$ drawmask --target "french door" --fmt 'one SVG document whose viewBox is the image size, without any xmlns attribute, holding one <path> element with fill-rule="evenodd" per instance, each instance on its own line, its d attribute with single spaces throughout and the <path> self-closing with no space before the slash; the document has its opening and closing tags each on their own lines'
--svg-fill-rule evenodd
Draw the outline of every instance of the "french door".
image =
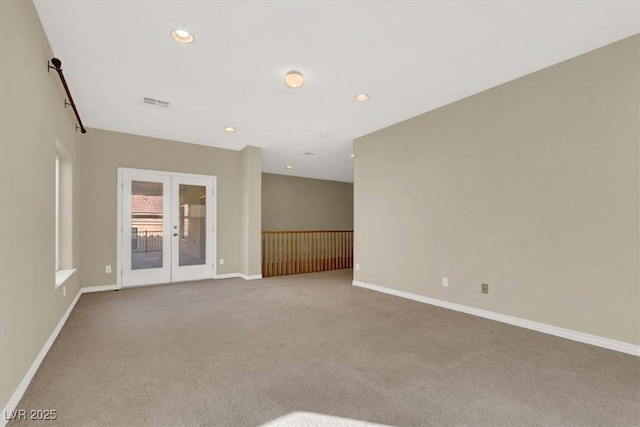
<svg viewBox="0 0 640 427">
<path fill-rule="evenodd" d="M 121 179 L 121 236 L 120 241 L 121 267 L 121 283 L 124 287 L 128 286 L 196 280 L 215 277 L 215 177 L 128 169 L 120 169 Z"/>
</svg>

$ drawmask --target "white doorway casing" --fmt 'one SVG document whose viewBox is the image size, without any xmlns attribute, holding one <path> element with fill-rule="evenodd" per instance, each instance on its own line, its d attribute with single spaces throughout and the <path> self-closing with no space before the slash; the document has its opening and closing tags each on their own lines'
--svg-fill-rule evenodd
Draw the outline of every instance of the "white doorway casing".
<svg viewBox="0 0 640 427">
<path fill-rule="evenodd" d="M 117 288 L 205 279 L 216 277 L 216 234 L 217 230 L 216 217 L 216 177 L 212 176 L 125 168 L 118 168 L 117 245 Z M 145 253 L 141 253 L 138 243 L 143 241 L 139 238 L 138 227 L 132 227 L 132 193 L 134 187 L 137 195 L 146 194 L 145 200 L 153 199 L 156 211 L 161 209 L 161 215 L 156 219 L 145 218 L 149 221 L 154 222 L 152 238 L 146 230 L 144 239 Z M 189 190 L 198 190 L 200 202 L 196 204 L 181 204 L 181 200 Z M 147 251 L 151 241 L 153 246 L 152 251 Z M 184 220 L 187 214 L 190 219 Z"/>
</svg>

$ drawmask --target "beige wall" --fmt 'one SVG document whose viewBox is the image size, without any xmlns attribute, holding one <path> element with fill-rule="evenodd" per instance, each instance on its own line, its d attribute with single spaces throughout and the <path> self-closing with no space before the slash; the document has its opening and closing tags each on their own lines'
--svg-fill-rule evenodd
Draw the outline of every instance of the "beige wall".
<svg viewBox="0 0 640 427">
<path fill-rule="evenodd" d="M 515 316 L 634 344 L 640 344 L 639 264 L 639 39 L 638 35 L 360 138 L 355 143 L 355 262 L 360 264 L 355 280 Z M 482 296 L 479 284 L 490 283 L 490 293 Z M 441 277 L 449 277 L 449 287 L 441 287 Z"/>
<path fill-rule="evenodd" d="M 83 168 L 82 197 L 82 262 L 83 269 L 81 278 L 83 286 L 111 285 L 116 283 L 116 273 L 120 268 L 114 268 L 111 274 L 105 274 L 105 265 L 116 266 L 117 244 L 117 168 L 122 167 L 217 176 L 217 258 L 224 258 L 226 264 L 217 266 L 217 274 L 241 272 L 241 216 L 241 152 L 101 130 L 89 129 L 82 142 Z"/>
<path fill-rule="evenodd" d="M 241 172 L 240 185 L 241 207 L 240 254 L 241 264 L 240 273 L 250 276 L 261 275 L 261 269 L 261 175 L 261 150 L 257 147 L 247 146 L 240 153 Z"/>
<path fill-rule="evenodd" d="M 267 230 L 349 230 L 353 229 L 353 184 L 349 183 L 262 173 L 262 229 Z"/>
<path fill-rule="evenodd" d="M 20 382 L 79 291 L 79 276 L 78 272 L 65 283 L 66 297 L 62 287 L 54 290 L 55 226 L 55 171 L 56 139 L 68 157 L 75 184 L 62 197 L 71 200 L 71 214 L 62 220 L 62 229 L 71 232 L 71 251 L 63 257 L 63 267 L 78 267 L 79 251 L 79 230 L 80 134 L 75 132 L 75 121 L 71 109 L 65 109 L 63 103 L 65 96 L 60 79 L 56 72 L 46 73 L 46 64 L 53 56 L 32 2 L 21 0 L 1 0 L 0 5 L 0 270 L 0 409 L 4 408 Z"/>
</svg>

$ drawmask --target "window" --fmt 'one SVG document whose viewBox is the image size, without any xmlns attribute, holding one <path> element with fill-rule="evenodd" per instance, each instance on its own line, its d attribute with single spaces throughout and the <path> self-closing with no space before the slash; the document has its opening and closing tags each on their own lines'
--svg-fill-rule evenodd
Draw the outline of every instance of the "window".
<svg viewBox="0 0 640 427">
<path fill-rule="evenodd" d="M 189 208 L 189 204 L 184 204 L 180 206 L 180 219 L 179 223 L 180 229 L 179 228 L 180 234 L 180 238 L 183 240 L 187 240 L 189 235 L 189 215 L 190 217 Z"/>
<path fill-rule="evenodd" d="M 55 182 L 55 213 L 54 211 L 55 231 L 54 249 L 55 257 L 55 287 L 57 288 L 63 284 L 76 271 L 73 267 L 72 250 L 72 231 L 73 227 L 72 216 L 72 165 L 71 158 L 61 144 L 57 140 L 57 148 L 55 160 L 54 178 Z"/>
</svg>

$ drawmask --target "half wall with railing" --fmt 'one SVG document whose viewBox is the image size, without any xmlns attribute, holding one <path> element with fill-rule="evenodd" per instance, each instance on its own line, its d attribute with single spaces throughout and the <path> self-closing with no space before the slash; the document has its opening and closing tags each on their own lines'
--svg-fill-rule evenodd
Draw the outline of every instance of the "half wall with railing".
<svg viewBox="0 0 640 427">
<path fill-rule="evenodd" d="M 353 230 L 296 230 L 294 231 L 262 231 L 262 276 L 267 277 L 314 272 L 341 269 L 353 268 Z"/>
</svg>

